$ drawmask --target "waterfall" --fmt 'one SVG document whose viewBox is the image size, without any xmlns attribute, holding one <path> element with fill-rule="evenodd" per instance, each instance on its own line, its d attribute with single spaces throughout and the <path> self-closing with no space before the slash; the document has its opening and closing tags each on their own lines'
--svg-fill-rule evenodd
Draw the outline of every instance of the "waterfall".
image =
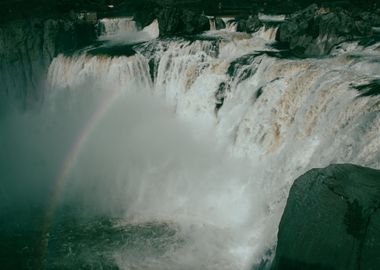
<svg viewBox="0 0 380 270">
<path fill-rule="evenodd" d="M 101 19 L 98 26 L 99 28 L 100 36 L 105 39 L 116 35 L 122 35 L 124 34 L 137 32 L 137 29 L 135 21 L 134 22 L 132 17 L 128 17 L 124 18 L 110 18 Z"/>
<path fill-rule="evenodd" d="M 210 26 L 210 30 L 213 31 L 217 30 L 216 27 L 216 22 L 215 17 L 208 17 L 209 19 Z"/>
<path fill-rule="evenodd" d="M 137 27 L 136 23 L 132 17 L 126 17 L 124 18 L 110 18 L 101 19 L 98 23 L 98 27 L 99 39 L 109 41 L 120 43 L 137 42 L 145 41 L 159 37 L 159 27 L 157 19 L 147 26 L 140 31 Z"/>
<path fill-rule="evenodd" d="M 262 26 L 255 34 L 255 35 L 269 42 L 274 42 L 276 38 L 276 34 L 278 30 L 278 26 Z"/>
<path fill-rule="evenodd" d="M 235 20 L 235 18 L 231 17 L 222 17 L 221 19 L 223 20 L 226 25 L 226 30 L 230 32 L 236 32 L 237 28 L 237 24 Z"/>
<path fill-rule="evenodd" d="M 103 56 L 80 55 L 71 57 L 67 57 L 60 55 L 54 59 L 49 69 L 47 84 L 48 89 L 65 90 L 75 89 L 75 88 L 92 81 L 100 83 L 106 88 L 110 85 L 119 89 L 122 89 L 132 85 L 137 88 L 145 89 L 151 87 L 152 82 L 149 73 L 149 68 L 146 59 L 140 56 L 108 58 Z"/>
<path fill-rule="evenodd" d="M 41 114 L 22 115 L 20 121 L 28 123 L 24 132 L 18 132 L 16 138 L 24 136 L 33 143 L 28 149 L 46 145 L 51 149 L 59 148 L 55 155 L 61 152 L 60 137 L 67 143 L 71 137 L 75 143 L 66 156 L 52 156 L 50 152 L 37 151 L 37 155 L 24 155 L 44 167 L 53 160 L 65 161 L 58 179 L 65 189 L 60 200 L 85 201 L 84 206 L 119 217 L 119 222 L 112 225 L 116 228 L 123 228 L 123 224 L 131 226 L 138 236 L 124 246 L 107 252 L 120 269 L 216 269 L 220 270 L 249 269 L 267 259 L 275 246 L 277 230 L 290 188 L 295 178 L 312 168 L 325 166 L 331 163 L 353 163 L 380 169 L 380 96 L 371 93 L 371 86 L 378 83 L 380 66 L 379 42 L 366 48 L 358 44 L 346 50 L 335 49 L 332 56 L 319 59 L 287 59 L 269 45 L 274 39 L 276 28 L 262 28 L 259 32 L 249 35 L 224 34 L 223 38 L 192 40 L 182 38 L 156 39 L 132 46 L 134 53 L 130 55 L 92 55 L 90 48 L 71 55 L 60 55 L 54 59 L 49 68 L 45 106 Z M 121 25 L 133 25 L 129 19 L 128 23 L 106 21 L 108 33 L 119 33 Z M 157 223 L 166 233 L 160 239 L 148 229 Z M 6 125 L 5 134 L 13 141 L 15 136 Z M 36 130 L 39 138 L 27 137 Z M 68 133 L 72 124 L 76 134 Z M 144 29 L 156 35 L 156 30 Z"/>
<path fill-rule="evenodd" d="M 148 34 L 151 39 L 154 39 L 159 37 L 159 26 L 158 21 L 156 18 L 151 24 L 143 28 L 142 32 L 144 32 Z"/>
</svg>

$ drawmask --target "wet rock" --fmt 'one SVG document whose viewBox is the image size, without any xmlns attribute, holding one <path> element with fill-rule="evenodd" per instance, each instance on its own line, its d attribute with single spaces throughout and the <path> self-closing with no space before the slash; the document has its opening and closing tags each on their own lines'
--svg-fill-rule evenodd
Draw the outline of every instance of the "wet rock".
<svg viewBox="0 0 380 270">
<path fill-rule="evenodd" d="M 219 86 L 217 92 L 215 94 L 216 104 L 215 109 L 215 113 L 217 113 L 222 106 L 223 106 L 226 95 L 227 88 L 227 84 L 225 82 L 221 82 Z"/>
<path fill-rule="evenodd" d="M 209 19 L 205 16 L 196 13 L 192 11 L 183 9 L 167 7 L 161 10 L 158 15 L 158 19 L 160 32 L 160 36 L 186 35 L 190 35 L 197 34 L 210 29 Z"/>
<path fill-rule="evenodd" d="M 376 79 L 378 80 L 373 80 L 367 83 L 362 84 L 358 85 L 350 85 L 354 88 L 360 93 L 359 97 L 377 96 L 380 95 L 380 79 Z"/>
<path fill-rule="evenodd" d="M 317 269 L 352 270 L 360 269 L 365 270 L 380 269 L 380 258 L 378 254 L 380 247 L 380 171 L 353 165 L 346 164 L 342 165 L 332 165 L 323 169 L 313 169 L 297 179 L 291 189 L 285 210 L 279 227 L 278 238 L 278 244 L 274 261 L 271 270 L 306 270 Z"/>
<path fill-rule="evenodd" d="M 328 54 L 334 46 L 344 41 L 350 40 L 357 37 L 363 37 L 372 35 L 371 23 L 359 16 L 355 16 L 351 13 L 345 10 L 338 8 L 334 10 L 319 8 L 314 4 L 302 11 L 292 14 L 287 21 L 280 25 L 277 33 L 276 40 L 281 43 L 285 44 L 291 49 L 307 56 L 318 56 Z"/>
<path fill-rule="evenodd" d="M 226 25 L 224 21 L 220 18 L 215 18 L 216 29 L 218 30 L 225 29 L 226 27 Z"/>
<path fill-rule="evenodd" d="M 251 15 L 247 18 L 239 18 L 237 22 L 237 30 L 238 32 L 242 32 L 253 33 L 259 30 L 263 25 L 261 21 L 259 20 L 258 15 Z"/>
</svg>

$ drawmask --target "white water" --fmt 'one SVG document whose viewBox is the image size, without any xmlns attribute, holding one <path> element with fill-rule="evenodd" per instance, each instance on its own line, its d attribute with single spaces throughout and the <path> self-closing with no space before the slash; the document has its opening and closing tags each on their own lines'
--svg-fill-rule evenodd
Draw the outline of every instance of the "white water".
<svg viewBox="0 0 380 270">
<path fill-rule="evenodd" d="M 286 18 L 286 16 L 284 15 L 272 15 L 259 13 L 259 19 L 264 22 L 281 22 L 285 20 Z"/>
<path fill-rule="evenodd" d="M 226 25 L 226 31 L 231 32 L 236 32 L 237 30 L 237 24 L 234 17 L 222 17 L 221 19 L 223 20 Z"/>
<path fill-rule="evenodd" d="M 136 23 L 132 17 L 127 17 L 123 18 L 106 18 L 99 21 L 98 26 L 100 30 L 100 34 L 99 39 L 102 40 L 110 41 L 113 43 L 129 43 L 146 41 L 157 38 L 159 35 L 159 30 L 158 21 L 154 20 L 152 23 L 141 30 L 138 29 Z"/>
<path fill-rule="evenodd" d="M 278 27 L 272 27 L 262 26 L 255 34 L 255 35 L 269 42 L 275 42 L 276 36 L 277 30 L 278 32 Z"/>
<path fill-rule="evenodd" d="M 101 19 L 99 22 L 99 26 L 101 30 L 101 35 L 103 38 L 107 38 L 111 37 L 115 35 L 122 35 L 128 33 L 132 33 L 137 32 L 137 29 L 135 21 L 134 22 L 132 17 L 128 17 L 124 18 L 113 18 L 107 19 L 109 18 Z"/>
<path fill-rule="evenodd" d="M 209 16 L 208 17 L 210 25 L 210 31 L 215 31 L 216 29 L 216 22 L 215 17 Z"/>
<path fill-rule="evenodd" d="M 168 246 L 165 255 L 140 260 L 120 251 L 115 256 L 120 267 L 127 269 L 247 269 L 260 262 L 265 252 L 275 245 L 277 229 L 290 187 L 295 178 L 312 168 L 347 162 L 380 168 L 380 97 L 359 97 L 352 86 L 379 79 L 380 61 L 379 43 L 367 49 L 357 46 L 351 50 L 335 50 L 335 56 L 323 59 L 294 60 L 273 58 L 266 55 L 251 56 L 251 60 L 234 69 L 231 77 L 227 75 L 228 67 L 240 57 L 268 48 L 265 41 L 272 41 L 273 31 L 269 34 L 264 31 L 251 35 L 234 35 L 219 42 L 210 41 L 156 40 L 135 49 L 140 52 L 132 57 L 79 56 L 71 57 L 59 56 L 53 62 L 49 71 L 50 98 L 70 90 L 75 95 L 84 91 L 100 92 L 115 91 L 123 93 L 91 135 L 67 186 L 84 191 L 91 187 L 91 194 L 81 193 L 84 200 L 101 208 L 121 210 L 127 223 L 153 220 L 174 222 L 180 227 L 180 237 L 187 240 L 181 248 Z M 224 99 L 223 106 L 216 112 L 216 93 L 222 81 L 229 86 L 222 95 Z M 156 73 L 152 82 L 148 68 L 149 59 L 155 59 Z"/>
<path fill-rule="evenodd" d="M 225 24 L 225 28 L 217 31 L 220 35 L 221 32 L 237 32 L 237 23 L 234 17 L 222 17 L 220 18 Z M 210 31 L 212 32 L 216 32 L 216 17 L 210 16 L 208 16 L 209 21 L 210 25 Z"/>
</svg>

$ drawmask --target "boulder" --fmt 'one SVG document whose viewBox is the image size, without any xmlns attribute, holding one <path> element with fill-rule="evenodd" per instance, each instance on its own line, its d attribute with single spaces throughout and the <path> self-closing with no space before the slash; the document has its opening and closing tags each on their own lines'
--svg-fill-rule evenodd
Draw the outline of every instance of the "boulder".
<svg viewBox="0 0 380 270">
<path fill-rule="evenodd" d="M 344 164 L 342 165 L 332 165 L 323 169 L 313 169 L 297 179 L 291 189 L 285 210 L 280 223 L 278 235 L 278 243 L 274 261 L 271 270 L 306 270 L 323 269 L 346 270 L 360 270 L 380 269 L 380 171 L 354 165 Z"/>
</svg>

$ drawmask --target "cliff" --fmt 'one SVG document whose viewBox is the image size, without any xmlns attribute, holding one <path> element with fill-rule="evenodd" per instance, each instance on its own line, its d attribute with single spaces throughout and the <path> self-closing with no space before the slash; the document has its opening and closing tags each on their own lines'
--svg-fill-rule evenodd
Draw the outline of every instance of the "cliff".
<svg viewBox="0 0 380 270">
<path fill-rule="evenodd" d="M 297 179 L 291 189 L 287 204 L 279 227 L 277 251 L 271 270 L 311 270 L 315 269 L 354 270 L 380 269 L 380 260 L 378 253 L 380 246 L 380 171 L 353 165 L 345 164 L 343 165 L 332 165 L 323 169 L 313 169 Z"/>
<path fill-rule="evenodd" d="M 49 65 L 54 57 L 59 53 L 77 49 L 90 43 L 96 38 L 94 25 L 89 23 L 67 19 L 51 19 L 32 18 L 28 19 L 16 20 L 0 25 L 0 80 L 2 83 L 0 86 L 0 99 L 7 97 L 11 97 L 23 100 L 26 104 L 40 97 L 42 93 L 43 83 Z"/>
</svg>

